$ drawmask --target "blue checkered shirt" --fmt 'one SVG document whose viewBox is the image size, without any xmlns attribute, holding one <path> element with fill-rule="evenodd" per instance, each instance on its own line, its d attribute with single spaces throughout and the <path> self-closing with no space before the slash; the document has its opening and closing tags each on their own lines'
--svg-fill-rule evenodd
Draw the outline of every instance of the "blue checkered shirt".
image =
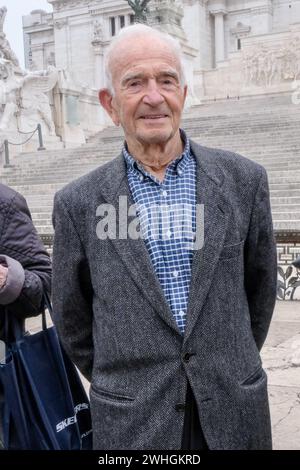
<svg viewBox="0 0 300 470">
<path fill-rule="evenodd" d="M 185 329 L 193 253 L 191 243 L 194 239 L 196 228 L 196 161 L 190 150 L 190 144 L 185 134 L 181 129 L 181 137 L 185 145 L 183 153 L 168 165 L 163 182 L 159 181 L 156 177 L 145 170 L 127 151 L 126 144 L 123 148 L 123 155 L 126 162 L 129 187 L 136 207 L 140 225 L 140 231 L 147 247 L 154 269 L 178 326 L 183 335 Z"/>
</svg>

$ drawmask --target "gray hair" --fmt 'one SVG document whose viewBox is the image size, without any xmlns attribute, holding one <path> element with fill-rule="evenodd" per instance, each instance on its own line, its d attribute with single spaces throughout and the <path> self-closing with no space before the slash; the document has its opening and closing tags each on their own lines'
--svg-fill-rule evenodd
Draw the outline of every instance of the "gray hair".
<svg viewBox="0 0 300 470">
<path fill-rule="evenodd" d="M 178 59 L 180 67 L 180 83 L 183 88 L 186 83 L 186 79 L 184 71 L 184 65 L 183 56 L 180 45 L 173 37 L 165 33 L 143 24 L 135 24 L 121 29 L 111 42 L 105 54 L 104 61 L 105 83 L 105 88 L 109 90 L 112 95 L 114 94 L 113 81 L 111 71 L 111 59 L 115 51 L 122 41 L 127 38 L 139 36 L 145 37 L 147 35 L 159 39 L 169 45 L 174 54 Z"/>
</svg>

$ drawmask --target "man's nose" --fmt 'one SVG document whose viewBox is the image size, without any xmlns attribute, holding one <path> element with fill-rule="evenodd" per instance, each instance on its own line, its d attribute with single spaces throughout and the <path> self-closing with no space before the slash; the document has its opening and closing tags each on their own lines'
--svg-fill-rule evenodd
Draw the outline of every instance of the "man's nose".
<svg viewBox="0 0 300 470">
<path fill-rule="evenodd" d="M 143 102 L 151 106 L 156 106 L 164 102 L 164 98 L 161 94 L 157 83 L 153 80 L 154 81 L 149 82 L 146 92 L 143 98 Z"/>
</svg>

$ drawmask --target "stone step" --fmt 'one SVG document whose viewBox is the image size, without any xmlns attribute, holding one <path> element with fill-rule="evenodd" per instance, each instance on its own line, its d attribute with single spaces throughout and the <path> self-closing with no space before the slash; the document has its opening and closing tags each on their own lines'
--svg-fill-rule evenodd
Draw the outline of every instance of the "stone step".
<svg viewBox="0 0 300 470">
<path fill-rule="evenodd" d="M 274 205 L 285 205 L 289 206 L 291 204 L 300 204 L 300 195 L 299 193 L 299 197 L 295 196 L 286 196 L 288 197 L 276 196 L 274 198 L 274 192 L 272 192 L 271 195 L 271 204 Z"/>
<path fill-rule="evenodd" d="M 99 152 L 97 154 L 87 152 L 83 155 L 62 155 L 60 159 L 54 158 L 48 156 L 43 159 L 38 159 L 35 154 L 31 156 L 27 159 L 16 158 L 12 165 L 11 169 L 21 167 L 31 166 L 36 166 L 48 164 L 53 166 L 56 162 L 60 166 L 66 164 L 71 161 L 78 164 L 81 162 L 83 163 L 86 162 L 94 161 L 95 163 L 104 159 L 108 159 L 113 153 L 111 152 L 107 154 L 103 154 Z"/>
<path fill-rule="evenodd" d="M 28 206 L 30 206 L 30 211 L 33 218 L 38 218 L 42 215 L 40 214 L 47 215 L 47 217 L 52 210 L 53 208 L 53 200 L 54 198 L 51 199 L 51 204 L 47 203 L 49 204 L 42 205 L 39 207 L 32 205 L 28 199 L 29 198 L 26 198 Z M 282 206 L 278 206 L 279 208 Z"/>
<path fill-rule="evenodd" d="M 285 170 L 287 169 L 291 170 L 293 170 L 291 169 L 300 170 L 300 161 L 298 162 L 293 162 L 287 161 L 289 162 L 265 163 L 264 165 L 265 169 L 269 172 L 267 173 L 272 173 L 275 171 Z"/>
<path fill-rule="evenodd" d="M 23 185 L 34 185 L 43 183 L 46 184 L 56 183 L 61 184 L 74 180 L 83 175 L 86 174 L 92 170 L 92 167 L 84 171 L 76 173 L 72 171 L 69 172 L 65 171 L 64 175 L 58 174 L 44 176 L 42 174 L 35 176 L 22 176 L 21 179 Z M 268 171 L 269 181 L 271 185 L 278 184 L 282 184 L 292 182 L 299 182 L 300 174 L 299 175 L 300 169 L 295 171 L 295 175 L 291 177 L 286 176 L 282 176 L 274 177 L 273 172 Z M 14 186 L 18 184 L 21 178 L 13 177 L 6 177 L 5 182 L 9 185 Z M 277 173 L 280 174 L 280 172 Z"/>
<path fill-rule="evenodd" d="M 300 213 L 300 203 L 298 204 L 275 204 L 271 202 L 272 213 L 274 217 L 276 215 L 274 214 L 280 213 L 284 211 L 293 213 L 296 212 Z"/>
<path fill-rule="evenodd" d="M 188 126 L 189 128 L 199 124 L 204 126 L 208 124 L 212 126 L 222 123 L 226 125 L 235 125 L 239 127 L 255 127 L 260 124 L 264 127 L 272 130 L 276 126 L 286 126 L 290 123 L 292 126 L 299 120 L 300 112 L 293 113 L 283 112 L 281 113 L 271 113 L 267 116 L 267 120 L 265 114 L 247 113 L 242 113 L 239 115 L 228 113 L 221 113 L 214 115 L 209 115 L 199 114 L 199 116 L 189 117 L 184 116 L 181 120 L 181 127 Z M 112 133 L 115 135 L 122 135 L 120 129 L 113 128 L 115 132 L 101 132 L 101 135 L 111 135 Z"/>
<path fill-rule="evenodd" d="M 300 190 L 300 177 L 297 173 L 296 175 L 288 177 L 272 177 L 269 182 L 270 189 L 274 191 L 277 190 Z M 31 191 L 38 192 L 40 191 L 44 193 L 45 191 L 50 190 L 50 191 L 59 189 L 64 183 L 64 181 L 60 182 L 48 182 L 42 183 L 38 180 L 34 178 L 32 184 L 23 184 L 13 185 L 16 191 L 26 191 L 24 192 Z M 65 179 L 68 181 L 68 178 Z"/>
<path fill-rule="evenodd" d="M 251 127 L 253 125 L 262 124 L 262 126 L 272 128 L 276 123 L 284 125 L 296 122 L 299 118 L 300 112 L 293 113 L 286 111 L 279 113 L 272 113 L 272 112 L 263 114 L 251 113 L 247 113 L 243 112 L 238 115 L 230 113 L 219 113 L 215 115 L 205 114 L 201 113 L 197 116 L 184 116 L 181 121 L 181 126 L 192 126 L 199 123 L 205 126 L 208 122 L 211 126 L 215 123 L 223 122 L 225 123 Z M 115 134 L 121 134 L 119 129 L 114 128 Z M 271 114 L 268 117 L 269 122 L 266 122 L 266 114 Z M 109 135 L 109 133 L 102 132 L 102 135 Z"/>
<path fill-rule="evenodd" d="M 286 184 L 290 185 L 291 184 L 298 183 L 300 189 L 300 176 L 296 170 L 294 175 L 286 176 L 275 176 L 271 175 L 270 182 L 270 184 L 274 185 L 279 184 L 281 185 Z"/>
<path fill-rule="evenodd" d="M 41 178 L 37 181 L 38 180 L 22 179 L 22 187 L 18 186 L 19 182 L 18 180 L 10 181 L 12 180 L 6 180 L 5 183 L 10 186 L 14 188 L 18 191 L 21 189 L 27 193 L 29 189 L 35 192 L 39 192 L 41 185 L 44 186 L 44 190 L 47 191 L 47 190 L 52 191 L 54 184 L 54 189 L 59 188 L 78 178 L 74 175 L 71 177 L 61 178 L 45 179 Z M 269 183 L 270 191 L 280 190 L 284 190 L 288 191 L 292 189 L 296 189 L 300 188 L 300 178 L 299 180 L 289 184 L 288 180 L 281 183 L 273 182 L 272 178 L 269 178 Z"/>
<path fill-rule="evenodd" d="M 293 230 L 300 231 L 300 218 L 297 220 L 283 220 L 274 223 L 274 229 L 277 230 Z"/>
<path fill-rule="evenodd" d="M 92 163 L 81 165 L 72 165 L 72 162 L 65 166 L 61 168 L 56 168 L 55 171 L 48 165 L 45 167 L 41 165 L 40 168 L 36 167 L 29 167 L 24 168 L 20 171 L 17 170 L 13 171 L 2 171 L 1 176 L 5 178 L 14 178 L 16 177 L 21 179 L 24 177 L 28 177 L 51 176 L 56 173 L 58 176 L 66 174 L 81 174 L 85 173 L 90 170 L 101 166 L 108 161 L 103 161 L 101 162 Z"/>
<path fill-rule="evenodd" d="M 268 153 L 249 153 L 238 151 L 234 149 L 223 148 L 222 150 L 233 151 L 258 162 L 263 161 L 267 164 L 283 164 L 284 162 L 296 163 L 300 163 L 300 148 L 298 154 L 294 151 L 290 153 L 286 152 L 284 154 L 281 152 L 276 153 L 272 152 Z M 77 169 L 81 167 L 87 167 L 91 165 L 95 166 L 106 163 L 117 156 L 117 152 L 112 154 L 104 156 L 96 160 L 87 158 L 81 162 L 71 159 L 57 166 L 57 172 L 61 169 L 65 169 L 71 166 Z M 19 164 L 13 167 L 7 168 L 3 170 L 3 173 L 8 174 L 16 174 L 21 168 L 23 172 L 33 172 L 41 169 L 44 171 L 53 170 L 53 163 L 49 162 L 37 163 L 35 162 L 31 164 L 30 163 L 20 166 Z"/>
<path fill-rule="evenodd" d="M 39 226 L 35 225 L 35 226 L 37 230 L 40 235 L 47 234 L 51 235 L 55 232 L 54 231 L 53 227 L 49 225 L 50 226 Z"/>
<path fill-rule="evenodd" d="M 43 218 L 39 217 L 35 218 L 32 217 L 33 221 L 34 224 L 37 229 L 40 227 L 45 227 L 50 225 L 49 222 L 50 219 L 49 216 L 45 218 Z"/>
<path fill-rule="evenodd" d="M 33 220 L 38 221 L 39 224 L 43 225 L 48 223 L 49 221 L 49 216 L 52 212 L 53 208 L 53 206 L 46 211 L 42 210 L 40 212 L 38 211 L 33 211 L 31 206 L 30 209 L 32 217 Z"/>
<path fill-rule="evenodd" d="M 276 222 L 284 220 L 300 220 L 300 209 L 299 211 L 293 212 L 289 211 L 279 212 L 272 212 L 273 223 L 274 221 Z"/>
<path fill-rule="evenodd" d="M 186 126 L 187 132 L 189 137 L 196 136 L 203 138 L 215 138 L 217 139 L 222 136 L 225 140 L 229 140 L 238 136 L 241 141 L 246 141 L 248 136 L 254 136 L 259 141 L 264 142 L 266 139 L 270 141 L 273 136 L 275 141 L 279 141 L 281 133 L 286 141 L 290 135 L 292 141 L 296 141 L 296 134 L 299 130 L 299 123 L 297 123 L 293 126 L 285 126 L 288 131 L 284 132 L 284 125 L 271 130 L 258 124 L 257 128 L 252 127 L 224 126 L 223 123 L 219 126 L 211 126 L 206 128 L 197 126 L 192 127 Z M 120 136 L 114 136 L 115 139 L 121 140 Z M 102 138 L 105 143 L 110 137 L 104 138 Z"/>
<path fill-rule="evenodd" d="M 9 172 L 3 171 L 2 175 L 4 178 L 12 180 L 16 178 L 20 179 L 25 178 L 52 177 L 53 175 L 57 175 L 57 177 L 65 176 L 80 175 L 88 172 L 107 163 L 107 161 L 101 161 L 103 162 L 92 163 L 79 166 L 72 165 L 71 161 L 69 165 L 62 168 L 57 168 L 55 172 L 53 172 L 53 168 L 49 167 L 43 168 L 45 167 L 26 169 L 19 171 Z M 277 163 L 273 160 L 270 162 L 263 159 L 251 159 L 265 168 L 272 177 L 289 176 L 289 172 L 292 174 L 299 173 L 300 167 L 300 161 L 299 163 L 296 158 L 289 161 L 282 161 Z M 248 160 L 249 156 L 247 156 Z"/>
<path fill-rule="evenodd" d="M 182 124 L 182 127 L 186 130 L 188 137 L 205 138 L 226 138 L 231 139 L 238 136 L 242 140 L 247 141 L 247 137 L 255 135 L 256 138 L 263 143 L 265 141 L 270 141 L 273 136 L 278 142 L 281 136 L 287 142 L 289 137 L 294 141 L 296 141 L 297 133 L 299 130 L 299 123 L 298 121 L 293 124 L 290 123 L 285 125 L 281 124 L 277 126 L 273 126 L 272 129 L 264 127 L 259 122 L 256 127 L 252 126 L 248 126 L 240 127 L 232 123 L 226 126 L 223 121 L 216 125 L 196 123 L 192 126 Z M 99 145 L 99 143 L 116 142 L 121 142 L 125 139 L 123 135 L 110 133 L 106 136 L 101 134 L 90 143 L 94 145 Z"/>
<path fill-rule="evenodd" d="M 34 192 L 37 194 L 41 193 L 45 193 L 48 190 L 52 191 L 56 191 L 62 187 L 62 185 L 53 183 L 49 184 L 38 184 L 38 183 L 34 185 L 19 185 L 14 186 L 14 189 L 22 194 L 30 193 Z"/>
<path fill-rule="evenodd" d="M 280 183 L 276 182 L 272 182 L 272 181 L 273 180 L 269 181 L 269 186 L 271 191 L 282 190 L 289 190 L 287 191 L 294 190 L 300 190 L 300 181 L 296 181 L 291 183 L 287 182 Z"/>
<path fill-rule="evenodd" d="M 295 188 L 289 189 L 284 188 L 282 189 L 275 189 L 271 190 L 271 197 L 272 199 L 276 197 L 284 198 L 291 197 L 300 197 L 300 190 L 299 188 Z"/>
<path fill-rule="evenodd" d="M 20 171 L 17 170 L 13 171 L 3 171 L 1 176 L 8 178 L 18 177 L 22 178 L 24 177 L 47 176 L 52 176 L 52 174 L 63 175 L 67 172 L 75 174 L 82 174 L 90 170 L 98 167 L 103 165 L 109 161 L 107 160 L 98 162 L 91 162 L 87 164 L 79 165 L 74 164 L 70 161 L 68 165 L 61 167 L 56 168 L 55 173 L 53 171 L 53 167 L 49 166 L 40 166 L 40 168 L 36 167 L 26 167 Z"/>
<path fill-rule="evenodd" d="M 244 136 L 236 132 L 232 134 L 225 130 L 224 133 L 208 135 L 201 132 L 189 133 L 189 137 L 194 141 L 211 146 L 218 145 L 238 145 L 241 147 L 258 148 L 277 147 L 275 146 L 281 147 L 298 146 L 299 142 L 295 134 L 300 130 L 296 128 L 292 135 L 283 134 L 279 131 L 273 135 L 270 134 L 266 131 L 260 135 L 249 132 Z M 111 144 L 115 145 L 123 141 L 117 139 Z M 108 141 L 104 141 L 104 145 L 108 145 Z"/>
<path fill-rule="evenodd" d="M 51 184 L 55 183 L 60 184 L 66 184 L 71 181 L 76 179 L 90 172 L 93 169 L 91 168 L 79 173 L 73 173 L 73 172 L 69 174 L 67 173 L 63 176 L 51 175 L 53 176 L 46 176 L 44 177 L 40 175 L 38 177 L 22 177 L 22 185 L 34 185 L 43 183 L 46 184 Z M 19 183 L 20 179 L 6 178 L 6 184 L 14 186 Z"/>
<path fill-rule="evenodd" d="M 252 156 L 253 159 L 258 160 L 262 159 L 271 163 L 271 159 L 280 164 L 281 160 L 286 161 L 294 160 L 295 162 L 300 161 L 300 142 L 299 144 L 299 148 L 286 148 L 273 150 L 269 147 L 265 151 L 260 148 L 256 150 L 251 150 L 251 151 L 241 147 L 225 147 L 224 145 L 219 147 L 215 145 L 209 147 L 214 148 L 222 148 L 223 150 L 234 151 L 248 157 Z M 64 168 L 71 164 L 80 168 L 80 165 L 99 164 L 110 160 L 120 154 L 122 148 L 118 147 L 115 151 L 104 152 L 103 154 L 95 156 L 87 154 L 83 157 L 77 158 L 68 157 L 67 159 L 60 159 L 57 163 L 57 168 Z M 5 173 L 15 172 L 19 169 L 27 170 L 31 170 L 42 167 L 53 168 L 54 160 L 47 160 L 41 161 L 34 158 L 34 155 L 31 160 L 26 161 L 18 160 L 13 167 L 5 169 Z"/>
</svg>

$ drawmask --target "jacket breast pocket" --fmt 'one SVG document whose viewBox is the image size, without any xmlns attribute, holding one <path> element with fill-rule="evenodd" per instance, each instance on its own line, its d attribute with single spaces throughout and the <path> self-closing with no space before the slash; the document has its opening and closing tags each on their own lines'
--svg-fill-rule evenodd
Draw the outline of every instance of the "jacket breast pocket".
<svg viewBox="0 0 300 470">
<path fill-rule="evenodd" d="M 242 241 L 236 244 L 227 245 L 223 246 L 223 248 L 220 254 L 219 259 L 221 260 L 225 260 L 235 258 L 239 256 L 243 253 L 244 241 L 243 239 Z"/>
</svg>

